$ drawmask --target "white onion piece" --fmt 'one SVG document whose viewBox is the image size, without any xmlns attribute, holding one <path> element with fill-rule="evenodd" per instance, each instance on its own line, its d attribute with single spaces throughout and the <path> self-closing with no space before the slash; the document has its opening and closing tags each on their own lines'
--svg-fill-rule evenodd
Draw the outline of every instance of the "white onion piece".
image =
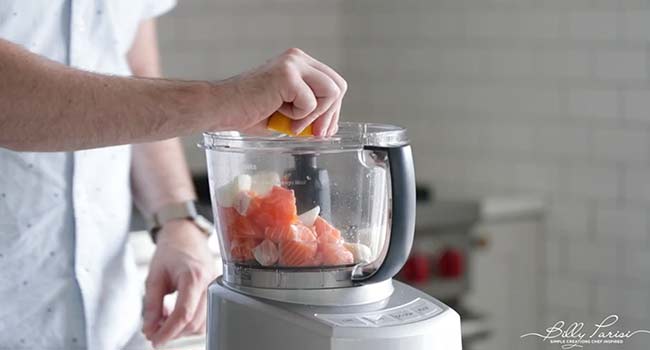
<svg viewBox="0 0 650 350">
<path fill-rule="evenodd" d="M 246 174 L 242 174 L 237 176 L 230 182 L 220 187 L 216 191 L 216 196 L 217 202 L 220 206 L 225 207 L 232 207 L 234 203 L 235 198 L 239 192 L 250 191 L 252 182 L 251 176 Z"/>
<path fill-rule="evenodd" d="M 359 243 L 344 243 L 344 247 L 351 252 L 354 258 L 355 263 L 366 262 L 370 262 L 372 257 L 371 249 L 367 246 L 363 244 Z"/>
<path fill-rule="evenodd" d="M 278 248 L 275 243 L 269 240 L 265 240 L 253 249 L 253 254 L 256 260 L 263 266 L 270 266 L 274 264 L 278 261 L 279 257 L 279 252 Z"/>
<path fill-rule="evenodd" d="M 317 206 L 299 215 L 299 220 L 305 225 L 309 227 L 313 227 L 314 223 L 320 212 L 320 208 L 321 207 Z"/>
<path fill-rule="evenodd" d="M 252 176 L 252 191 L 260 196 L 264 196 L 268 194 L 274 186 L 281 186 L 281 181 L 280 177 L 277 173 L 269 171 L 265 171 L 257 173 Z"/>
<path fill-rule="evenodd" d="M 233 206 L 238 213 L 244 217 L 247 213 L 248 209 L 253 198 L 253 197 L 250 191 L 244 191 L 236 194 L 233 202 Z"/>
</svg>

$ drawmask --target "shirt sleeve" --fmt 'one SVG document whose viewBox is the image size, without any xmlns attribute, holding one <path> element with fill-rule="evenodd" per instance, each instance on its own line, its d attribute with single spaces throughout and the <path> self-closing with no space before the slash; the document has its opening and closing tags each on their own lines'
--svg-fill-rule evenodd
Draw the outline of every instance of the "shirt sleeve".
<svg viewBox="0 0 650 350">
<path fill-rule="evenodd" d="M 143 2 L 143 7 L 141 16 L 141 20 L 153 18 L 160 16 L 174 8 L 176 4 L 176 0 L 148 0 Z"/>
</svg>

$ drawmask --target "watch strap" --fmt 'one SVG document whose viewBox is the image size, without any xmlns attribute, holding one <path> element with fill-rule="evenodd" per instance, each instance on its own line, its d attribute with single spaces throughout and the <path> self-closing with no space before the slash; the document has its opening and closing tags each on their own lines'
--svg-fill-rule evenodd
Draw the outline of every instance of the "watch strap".
<svg viewBox="0 0 650 350">
<path fill-rule="evenodd" d="M 150 221 L 149 232 L 153 241 L 156 242 L 157 234 L 164 224 L 170 221 L 182 219 L 188 220 L 192 222 L 203 232 L 208 236 L 212 233 L 213 229 L 212 223 L 198 213 L 195 202 L 193 201 L 187 201 L 183 202 L 173 203 L 164 206 L 152 216 Z"/>
</svg>

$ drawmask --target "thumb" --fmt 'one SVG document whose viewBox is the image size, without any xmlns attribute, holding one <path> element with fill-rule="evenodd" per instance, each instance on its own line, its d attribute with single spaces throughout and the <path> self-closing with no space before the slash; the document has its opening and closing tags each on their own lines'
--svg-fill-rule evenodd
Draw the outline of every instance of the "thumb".
<svg viewBox="0 0 650 350">
<path fill-rule="evenodd" d="M 145 294 L 143 302 L 143 333 L 148 336 L 156 331 L 159 326 L 159 322 L 163 315 L 163 302 L 166 291 L 163 278 L 152 274 L 150 274 L 145 284 Z"/>
</svg>

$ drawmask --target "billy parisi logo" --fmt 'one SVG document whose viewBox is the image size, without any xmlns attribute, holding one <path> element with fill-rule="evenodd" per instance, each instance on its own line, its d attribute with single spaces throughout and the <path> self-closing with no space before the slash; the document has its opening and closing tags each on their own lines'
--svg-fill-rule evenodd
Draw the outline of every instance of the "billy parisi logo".
<svg viewBox="0 0 650 350">
<path fill-rule="evenodd" d="M 533 337 L 537 337 L 550 344 L 555 344 L 559 345 L 565 350 L 575 348 L 581 348 L 585 345 L 594 344 L 624 344 L 625 340 L 640 334 L 646 334 L 650 335 L 650 330 L 636 329 L 638 330 L 626 330 L 614 329 L 614 325 L 618 322 L 620 316 L 613 314 L 604 318 L 600 323 L 594 324 L 593 328 L 586 330 L 584 322 L 574 322 L 569 324 L 564 321 L 558 321 L 552 326 L 545 329 L 545 334 L 536 333 L 532 332 L 521 335 L 520 338 Z"/>
</svg>

